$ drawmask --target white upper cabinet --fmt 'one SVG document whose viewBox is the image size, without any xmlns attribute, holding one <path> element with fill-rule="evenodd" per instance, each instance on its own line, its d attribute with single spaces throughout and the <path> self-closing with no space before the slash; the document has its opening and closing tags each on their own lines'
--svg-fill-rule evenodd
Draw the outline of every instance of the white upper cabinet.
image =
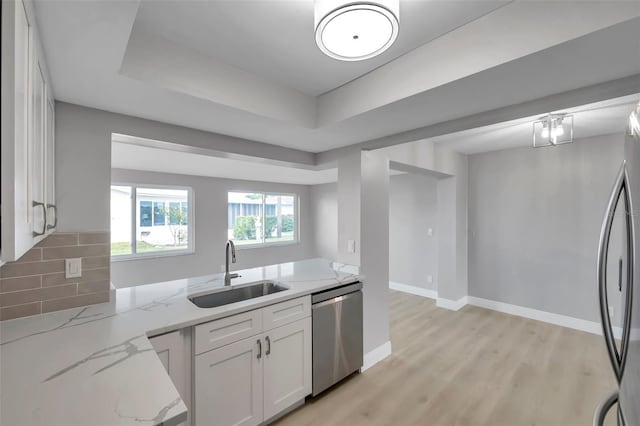
<svg viewBox="0 0 640 426">
<path fill-rule="evenodd" d="M 55 105 L 37 29 L 32 6 L 28 1 L 2 1 L 2 67 L 1 71 L 2 99 L 0 122 L 2 139 L 0 163 L 2 182 L 0 194 L 1 210 L 1 248 L 0 263 L 17 260 L 34 245 L 54 230 L 57 221 L 55 203 L 55 147 L 54 143 L 55 125 Z"/>
<path fill-rule="evenodd" d="M 45 109 L 45 174 L 44 178 L 45 188 L 45 192 L 44 196 L 47 210 L 47 231 L 52 232 L 57 226 L 58 213 L 56 204 L 55 191 L 55 101 L 49 92 L 48 94 Z"/>
</svg>

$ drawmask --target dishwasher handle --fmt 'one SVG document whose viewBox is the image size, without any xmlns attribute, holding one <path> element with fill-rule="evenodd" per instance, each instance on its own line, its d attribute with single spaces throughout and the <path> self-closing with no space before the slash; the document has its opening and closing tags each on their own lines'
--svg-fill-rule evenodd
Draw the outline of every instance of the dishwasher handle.
<svg viewBox="0 0 640 426">
<path fill-rule="evenodd" d="M 357 291 L 335 297 L 334 298 L 322 301 L 323 302 L 316 303 L 312 305 L 312 311 L 326 306 L 329 305 L 341 302 L 352 298 L 357 296 L 357 295 L 361 293 L 360 291 Z"/>
<path fill-rule="evenodd" d="M 336 288 L 330 289 L 326 291 L 318 293 L 312 294 L 312 304 L 316 304 L 330 299 L 350 293 L 355 292 L 362 289 L 362 282 L 355 282 Z"/>
</svg>

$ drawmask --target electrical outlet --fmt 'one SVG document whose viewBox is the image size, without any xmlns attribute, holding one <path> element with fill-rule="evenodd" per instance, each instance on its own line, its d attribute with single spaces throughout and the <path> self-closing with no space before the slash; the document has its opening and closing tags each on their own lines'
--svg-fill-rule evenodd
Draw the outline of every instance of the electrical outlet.
<svg viewBox="0 0 640 426">
<path fill-rule="evenodd" d="M 432 275 L 428 275 L 427 277 L 427 281 L 428 283 L 432 283 L 433 281 L 433 277 Z"/>
<path fill-rule="evenodd" d="M 427 234 L 429 237 L 433 236 L 433 230 L 432 228 L 428 228 L 428 230 Z"/>
<path fill-rule="evenodd" d="M 77 278 L 82 276 L 82 258 L 72 258 L 68 259 L 65 259 L 65 278 Z"/>
<path fill-rule="evenodd" d="M 609 316 L 610 318 L 614 318 L 614 307 L 611 305 L 609 305 L 608 308 Z"/>
</svg>

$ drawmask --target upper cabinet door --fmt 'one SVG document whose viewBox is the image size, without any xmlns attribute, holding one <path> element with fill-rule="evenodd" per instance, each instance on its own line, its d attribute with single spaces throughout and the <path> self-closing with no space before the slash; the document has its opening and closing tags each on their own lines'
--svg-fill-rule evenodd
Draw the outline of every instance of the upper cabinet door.
<svg viewBox="0 0 640 426">
<path fill-rule="evenodd" d="M 37 53 L 37 49 L 33 49 L 31 73 L 32 84 L 31 99 L 31 109 L 32 113 L 30 125 L 30 133 L 29 142 L 31 159 L 30 164 L 31 168 L 29 174 L 31 187 L 32 207 L 32 217 L 33 235 L 36 240 L 44 238 L 47 231 L 47 214 L 45 194 L 45 138 L 46 84 L 43 69 L 40 63 Z"/>
<path fill-rule="evenodd" d="M 264 417 L 266 421 L 312 393 L 312 362 L 311 316 L 295 322 L 264 333 L 265 348 L 264 379 Z"/>
<path fill-rule="evenodd" d="M 48 96 L 46 101 L 45 122 L 45 176 L 44 180 L 45 192 L 45 199 L 47 210 L 47 232 L 53 232 L 57 226 L 58 214 L 55 196 L 55 102 L 52 98 Z"/>
<path fill-rule="evenodd" d="M 33 246 L 31 211 L 32 205 L 29 171 L 30 167 L 28 149 L 30 106 L 30 48 L 32 28 L 22 1 L 3 2 L 1 32 L 2 53 L 1 70 L 0 74 L 2 89 L 0 119 L 1 145 L 0 166 L 2 182 L 1 193 L 1 261 L 15 261 Z"/>
<path fill-rule="evenodd" d="M 19 0 L 2 2 L 2 21 L 1 30 L 2 57 L 0 74 L 2 89 L 0 119 L 0 129 L 2 140 L 0 155 L 0 170 L 2 184 L 0 194 L 1 216 L 1 245 L 0 264 L 18 259 L 53 230 L 57 221 L 55 205 L 55 153 L 54 130 L 55 124 L 53 92 L 48 82 L 46 66 L 33 13 L 33 3 Z"/>
</svg>

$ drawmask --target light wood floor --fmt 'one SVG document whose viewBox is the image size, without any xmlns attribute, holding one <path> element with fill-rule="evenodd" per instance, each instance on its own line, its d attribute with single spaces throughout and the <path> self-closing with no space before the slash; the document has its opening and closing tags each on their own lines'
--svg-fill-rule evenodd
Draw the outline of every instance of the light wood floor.
<svg viewBox="0 0 640 426">
<path fill-rule="evenodd" d="M 557 326 L 470 306 L 454 312 L 436 307 L 433 300 L 392 291 L 390 297 L 392 355 L 364 373 L 355 376 L 280 420 L 278 426 L 297 425 L 465 425 L 510 426 L 529 425 L 552 426 L 574 426 L 591 425 L 593 412 L 598 403 L 615 384 L 601 337 Z"/>
</svg>

